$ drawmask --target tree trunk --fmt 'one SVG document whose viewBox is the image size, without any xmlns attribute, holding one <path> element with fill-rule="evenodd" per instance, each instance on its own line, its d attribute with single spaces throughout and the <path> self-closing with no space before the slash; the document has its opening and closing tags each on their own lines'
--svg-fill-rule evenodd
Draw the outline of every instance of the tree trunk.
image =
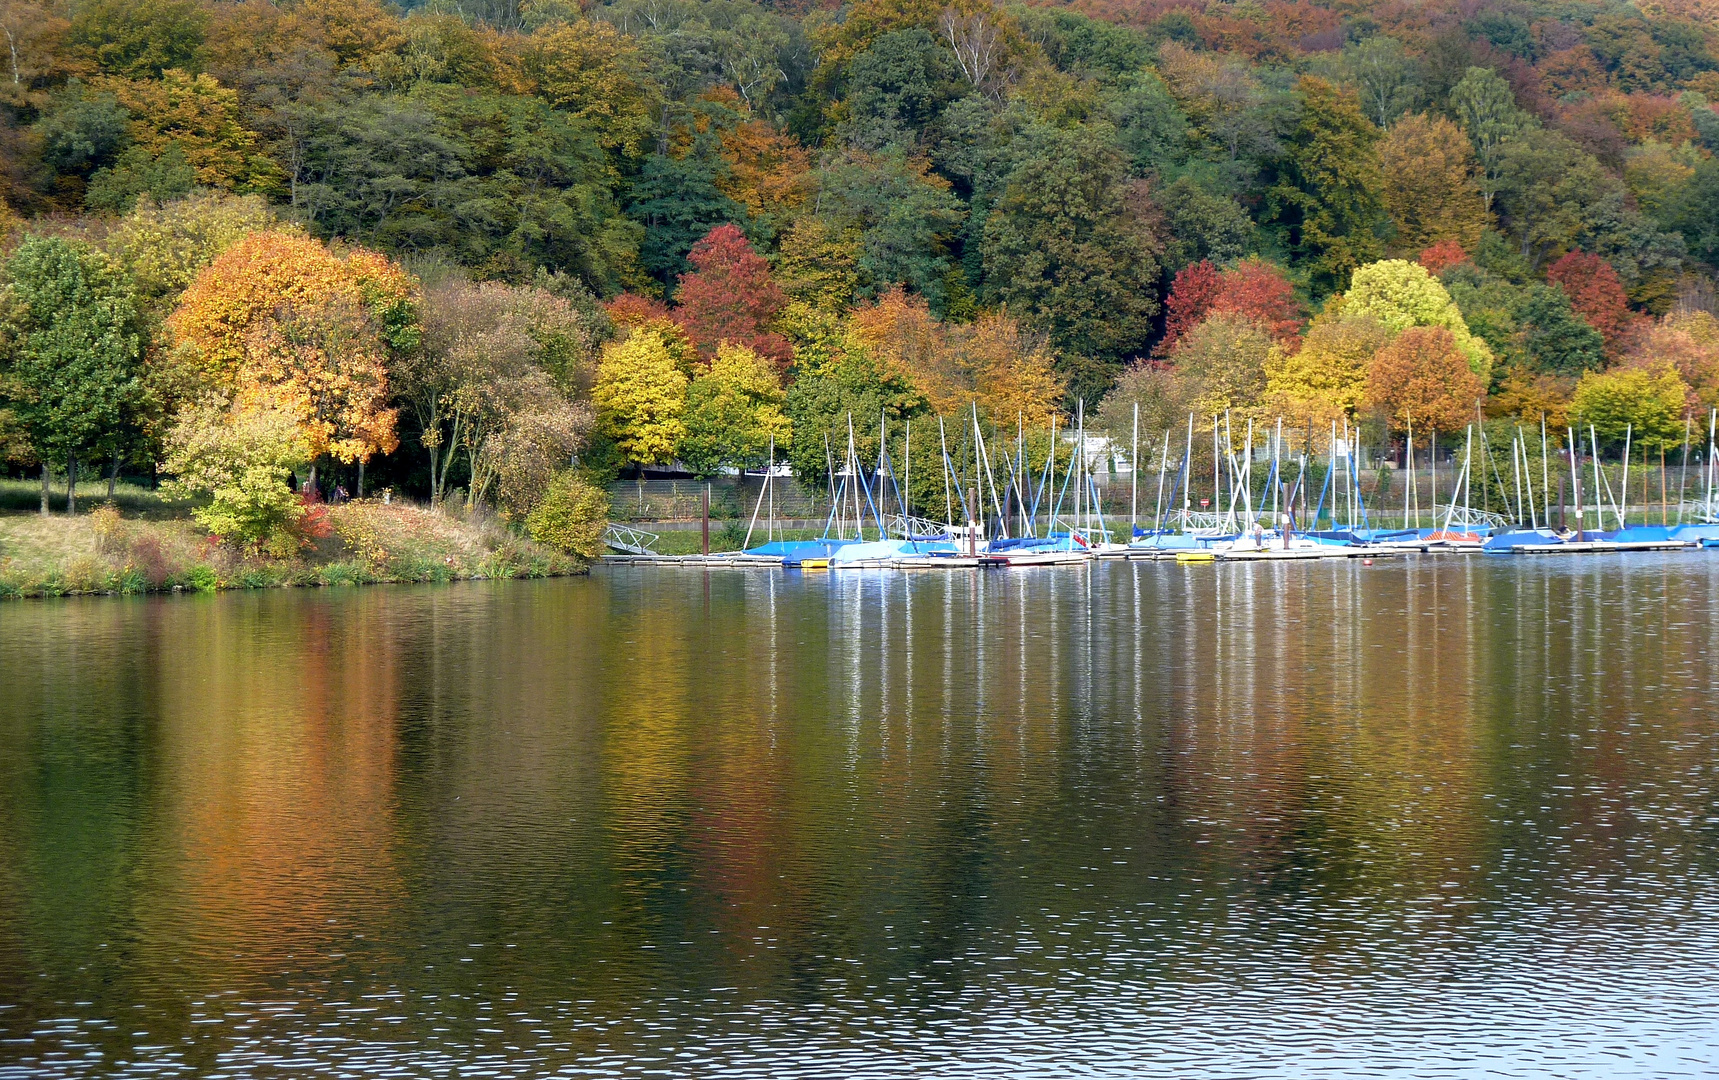
<svg viewBox="0 0 1719 1080">
<path fill-rule="evenodd" d="M 118 473 L 120 469 L 121 461 L 120 453 L 116 448 L 114 452 L 111 470 L 108 478 L 107 499 L 111 503 L 114 499 Z"/>
<path fill-rule="evenodd" d="M 50 514 L 50 467 L 45 461 L 41 465 L 41 488 L 40 513 L 45 516 Z"/>
<path fill-rule="evenodd" d="M 76 503 L 75 489 L 77 480 L 75 453 L 68 452 L 67 461 L 68 470 L 67 481 L 68 494 L 66 514 L 71 515 L 75 513 Z"/>
<path fill-rule="evenodd" d="M 307 483 L 309 490 L 313 497 L 318 493 L 317 466 L 315 462 L 310 463 Z"/>
<path fill-rule="evenodd" d="M 356 497 L 361 500 L 364 496 L 365 474 L 365 467 L 366 463 L 364 459 L 360 459 L 358 463 L 358 469 L 356 491 Z"/>
</svg>

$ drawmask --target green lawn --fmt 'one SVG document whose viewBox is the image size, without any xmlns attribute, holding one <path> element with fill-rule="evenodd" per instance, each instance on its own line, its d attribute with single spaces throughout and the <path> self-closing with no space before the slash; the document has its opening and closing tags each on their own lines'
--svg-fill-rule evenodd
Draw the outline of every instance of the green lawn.
<svg viewBox="0 0 1719 1080">
<path fill-rule="evenodd" d="M 133 482 L 122 480 L 116 485 L 113 501 L 124 516 L 157 519 L 183 517 L 193 503 L 166 499 L 159 493 Z M 41 486 L 39 480 L 0 479 L 0 514 L 16 512 L 34 513 L 39 511 Z M 107 483 L 105 479 L 80 481 L 77 487 L 79 513 L 87 512 L 107 501 Z M 63 513 L 66 504 L 64 479 L 56 479 L 50 487 L 50 507 L 54 513 Z"/>
</svg>

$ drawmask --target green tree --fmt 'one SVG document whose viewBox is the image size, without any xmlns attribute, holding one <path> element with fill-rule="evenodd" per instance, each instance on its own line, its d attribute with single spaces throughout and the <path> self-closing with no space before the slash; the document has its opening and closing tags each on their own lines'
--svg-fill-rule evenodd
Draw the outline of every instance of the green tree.
<svg viewBox="0 0 1719 1080">
<path fill-rule="evenodd" d="M 873 296 L 898 283 L 941 303 L 945 276 L 950 267 L 947 245 L 964 218 L 961 201 L 951 192 L 949 182 L 931 172 L 925 162 L 909 158 L 903 151 L 893 148 L 877 155 L 853 149 L 831 159 L 819 172 L 818 213 L 838 235 L 857 235 L 860 247 L 857 264 L 861 295 Z"/>
<path fill-rule="evenodd" d="M 141 197 L 159 201 L 175 199 L 189 194 L 196 184 L 196 172 L 177 143 L 168 145 L 157 157 L 141 146 L 131 146 L 121 154 L 111 167 L 96 170 L 85 190 L 84 204 L 90 210 L 125 213 L 130 211 Z"/>
<path fill-rule="evenodd" d="M 1142 176 L 1165 170 L 1186 157 L 1189 141 L 1188 120 L 1159 76 L 1149 70 L 1130 76 L 1107 102 L 1107 114 L 1115 128 L 1118 147 L 1130 158 L 1133 174 Z"/>
<path fill-rule="evenodd" d="M 1038 127 L 1022 137 L 1017 164 L 983 227 L 984 300 L 1005 306 L 1028 326 L 1047 332 L 1060 351 L 1059 368 L 1072 398 L 1098 402 L 1125 360 L 1145 353 L 1157 311 L 1160 243 L 1149 216 L 1152 209 L 1143 186 L 1128 181 L 1124 162 L 1114 148 L 1085 135 Z"/>
<path fill-rule="evenodd" d="M 1708 158 L 1700 164 L 1679 198 L 1674 201 L 1667 216 L 1672 227 L 1680 231 L 1691 253 L 1711 264 L 1719 263 L 1719 158 Z"/>
<path fill-rule="evenodd" d="M 672 461 L 686 431 L 684 420 L 688 380 L 660 333 L 642 326 L 623 340 L 605 347 L 591 396 L 597 408 L 599 429 L 615 443 L 626 459 L 642 466 Z"/>
<path fill-rule="evenodd" d="M 1471 141 L 1482 169 L 1483 181 L 1481 189 L 1486 211 L 1491 212 L 1493 199 L 1500 182 L 1504 142 L 1533 125 L 1533 119 L 1518 108 L 1509 84 L 1489 68 L 1471 67 L 1451 90 L 1449 101 L 1451 110 Z"/>
<path fill-rule="evenodd" d="M 222 398 L 210 397 L 185 409 L 168 436 L 166 467 L 173 478 L 164 488 L 171 496 L 208 498 L 210 502 L 192 511 L 193 517 L 219 539 L 235 542 L 282 558 L 298 551 L 302 538 L 294 531 L 306 510 L 287 480 L 311 460 L 311 451 L 298 420 L 286 410 L 268 407 L 235 408 Z"/>
<path fill-rule="evenodd" d="M 861 149 L 875 151 L 893 144 L 909 145 L 960 90 L 953 56 L 924 28 L 910 28 L 881 35 L 851 62 L 847 75 L 847 92 L 843 101 L 831 109 L 838 117 L 836 137 Z"/>
<path fill-rule="evenodd" d="M 749 467 L 764 463 L 773 437 L 778 453 L 787 453 L 791 444 L 789 420 L 783 410 L 786 396 L 769 361 L 748 347 L 724 342 L 707 368 L 694 378 L 687 390 L 687 404 L 684 419 L 686 434 L 680 445 L 680 459 L 698 475 L 711 475 L 722 465 Z"/>
<path fill-rule="evenodd" d="M 76 8 L 67 33 L 67 43 L 73 53 L 106 73 L 127 78 L 155 78 L 168 69 L 196 70 L 210 16 L 192 0 L 89 0 Z"/>
<path fill-rule="evenodd" d="M 1342 56 L 1343 66 L 1357 88 L 1366 113 L 1379 128 L 1388 128 L 1414 105 L 1419 90 L 1414 62 L 1399 40 L 1382 35 L 1376 35 L 1344 48 Z"/>
<path fill-rule="evenodd" d="M 86 177 L 96 169 L 111 163 L 130 141 L 128 113 L 112 93 L 94 90 L 74 78 L 63 87 L 49 94 L 33 130 L 40 141 L 42 163 L 58 173 Z"/>
<path fill-rule="evenodd" d="M 804 482 L 821 485 L 828 475 L 826 448 L 833 456 L 838 468 L 845 454 L 850 418 L 853 423 L 857 449 L 863 462 L 877 459 L 876 418 L 884 415 L 892 428 L 898 428 L 905 418 L 926 414 L 927 403 L 902 373 L 888 371 L 864 349 L 841 349 L 822 363 L 800 371 L 787 392 L 785 408 L 794 433 L 788 456 L 794 472 Z"/>
<path fill-rule="evenodd" d="M 1169 278 L 1186 266 L 1205 260 L 1221 265 L 1236 261 L 1258 250 L 1258 230 L 1247 212 L 1235 199 L 1226 195 L 1209 193 L 1185 175 L 1172 182 L 1156 194 L 1155 200 L 1163 210 L 1167 235 L 1163 265 L 1164 274 Z"/>
<path fill-rule="evenodd" d="M 16 424 L 24 431 L 42 468 L 41 511 L 48 513 L 49 461 L 64 460 L 68 470 L 68 513 L 75 511 L 76 458 L 131 424 L 139 393 L 140 329 L 129 281 L 105 255 L 85 244 L 58 238 L 27 238 L 5 264 L 5 288 L 0 300 L 0 367 L 4 393 Z"/>
<path fill-rule="evenodd" d="M 673 281 L 686 270 L 686 257 L 692 246 L 712 229 L 728 223 L 745 223 L 746 215 L 744 208 L 717 188 L 719 165 L 695 153 L 679 158 L 662 155 L 650 156 L 630 193 L 629 215 L 644 226 L 644 240 L 640 253 L 641 268 L 666 284 Z"/>
<path fill-rule="evenodd" d="M 526 518 L 527 530 L 534 541 L 589 561 L 597 559 L 603 552 L 603 535 L 610 509 L 607 492 L 573 470 L 562 470 L 549 484 L 541 499 Z"/>
<path fill-rule="evenodd" d="M 1574 311 L 1562 287 L 1536 285 L 1529 288 L 1517 309 L 1516 318 L 1524 333 L 1524 347 L 1534 369 L 1550 374 L 1573 375 L 1599 370 L 1605 363 L 1605 349 L 1603 336 Z"/>
<path fill-rule="evenodd" d="M 1561 134 L 1536 128 L 1526 131 L 1502 144 L 1498 167 L 1498 203 L 1505 230 L 1516 242 L 1532 271 L 1548 257 L 1579 245 L 1579 238 L 1615 200 L 1621 203 L 1622 185 L 1605 171 L 1597 160 Z"/>
<path fill-rule="evenodd" d="M 1318 293 L 1343 288 L 1352 269 L 1377 257 L 1384 248 L 1378 233 L 1384 221 L 1375 148 L 1381 133 L 1362 113 L 1357 97 L 1316 78 L 1304 77 L 1298 85 L 1304 101 L 1301 118 L 1288 141 L 1283 168 L 1267 196 L 1272 215 L 1287 245 L 1305 264 Z"/>
<path fill-rule="evenodd" d="M 613 166 L 582 123 L 533 99 L 426 83 L 406 95 L 351 96 L 310 111 L 294 167 L 288 169 L 290 203 L 321 235 L 350 237 L 386 251 L 437 251 L 459 263 L 486 268 L 488 275 L 523 280 L 537 266 L 575 274 L 595 291 L 608 295 L 632 281 L 643 227 L 621 215 Z"/>
</svg>

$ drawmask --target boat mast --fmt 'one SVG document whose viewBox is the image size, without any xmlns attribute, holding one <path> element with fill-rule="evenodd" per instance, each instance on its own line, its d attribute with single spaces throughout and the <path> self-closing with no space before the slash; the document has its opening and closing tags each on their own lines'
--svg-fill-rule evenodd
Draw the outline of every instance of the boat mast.
<svg viewBox="0 0 1719 1080">
<path fill-rule="evenodd" d="M 1132 406 L 1132 443 L 1130 467 L 1131 485 L 1131 506 L 1129 542 L 1132 542 L 1137 526 L 1137 485 L 1139 458 L 1138 400 Z"/>
<path fill-rule="evenodd" d="M 946 523 L 953 530 L 954 524 L 950 483 L 949 461 L 943 417 L 939 415 L 940 448 L 941 447 L 944 466 L 943 470 L 946 494 Z"/>
<path fill-rule="evenodd" d="M 1464 509 L 1465 515 L 1464 528 L 1465 532 L 1469 530 L 1471 518 L 1472 471 L 1473 425 L 1468 425 L 1468 437 L 1465 442 L 1465 452 L 1463 474 Z"/>
<path fill-rule="evenodd" d="M 1409 518 L 1411 495 L 1415 487 L 1415 475 L 1413 451 L 1412 424 L 1412 415 L 1407 420 L 1406 454 L 1408 471 L 1404 491 L 1403 530 L 1409 529 Z M 1416 523 L 1418 527 L 1418 507 L 1417 505 Z"/>
<path fill-rule="evenodd" d="M 1684 514 L 1683 503 L 1690 438 L 1692 426 L 1692 417 L 1686 413 L 1686 429 L 1683 444 L 1682 464 L 1680 468 L 1679 503 L 1678 524 L 1682 525 Z"/>
<path fill-rule="evenodd" d="M 1164 449 L 1160 459 L 1160 465 L 1155 513 L 1155 532 L 1162 530 L 1163 501 L 1163 489 L 1170 437 L 1170 433 L 1167 428 L 1164 439 Z"/>
<path fill-rule="evenodd" d="M 1542 468 L 1543 480 L 1541 496 L 1542 505 L 1546 511 L 1548 519 L 1547 527 L 1551 528 L 1551 509 L 1549 503 L 1550 495 L 1548 450 L 1545 416 L 1543 412 L 1541 418 L 1542 452 Z"/>
<path fill-rule="evenodd" d="M 1436 434 L 1436 425 L 1429 436 L 1429 453 L 1431 492 L 1430 505 L 1435 526 L 1437 522 L 1436 504 L 1437 498 Z M 1417 527 L 1418 525 L 1418 511 L 1417 513 Z"/>
<path fill-rule="evenodd" d="M 1512 457 L 1513 479 L 1515 487 L 1517 512 L 1516 517 L 1516 523 L 1520 524 L 1521 511 L 1523 504 L 1522 478 L 1519 463 L 1519 439 L 1513 436 L 1512 443 Z"/>
<path fill-rule="evenodd" d="M 1622 509 L 1619 511 L 1617 499 L 1613 499 L 1614 513 L 1620 529 L 1626 527 L 1626 521 L 1629 493 L 1628 481 L 1630 465 L 1631 438 L 1633 433 L 1633 423 L 1626 423 L 1626 438 L 1623 454 L 1620 492 L 1622 499 Z"/>
</svg>

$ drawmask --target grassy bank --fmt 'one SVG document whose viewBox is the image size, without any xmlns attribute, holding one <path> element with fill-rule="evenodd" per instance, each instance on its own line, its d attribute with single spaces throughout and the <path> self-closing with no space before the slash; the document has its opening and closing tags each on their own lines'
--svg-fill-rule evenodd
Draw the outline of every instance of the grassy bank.
<svg viewBox="0 0 1719 1080">
<path fill-rule="evenodd" d="M 276 559 L 218 544 L 186 516 L 187 506 L 162 501 L 144 489 L 121 487 L 112 505 L 105 505 L 106 484 L 79 486 L 80 513 L 65 516 L 62 491 L 51 516 L 24 511 L 20 504 L 34 508 L 37 488 L 7 480 L 0 487 L 0 598 L 189 590 L 203 590 L 555 576 L 583 572 L 584 562 L 530 542 L 491 517 L 431 510 L 417 505 L 362 500 L 328 508 L 329 533 L 293 558 Z"/>
</svg>

